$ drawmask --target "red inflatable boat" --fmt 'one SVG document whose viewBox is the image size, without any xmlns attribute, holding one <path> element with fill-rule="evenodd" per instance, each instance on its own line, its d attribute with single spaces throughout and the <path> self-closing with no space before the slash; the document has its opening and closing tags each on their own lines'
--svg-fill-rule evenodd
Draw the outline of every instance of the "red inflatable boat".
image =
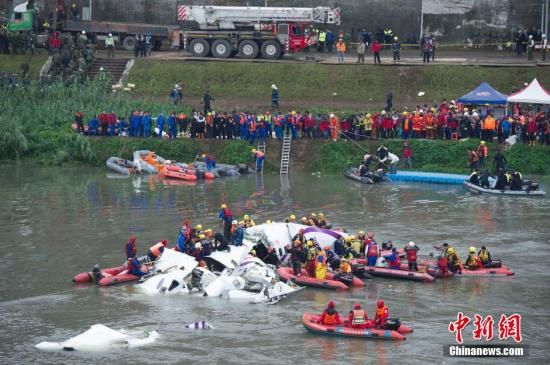
<svg viewBox="0 0 550 365">
<path fill-rule="evenodd" d="M 280 267 L 277 271 L 278 276 L 285 281 L 291 281 L 299 285 L 326 289 L 337 290 L 345 290 L 349 287 L 343 283 L 339 281 L 326 279 L 322 280 L 316 278 L 308 277 L 306 272 L 303 268 L 301 271 L 301 276 L 294 275 L 292 268 Z"/>
<path fill-rule="evenodd" d="M 356 329 L 346 326 L 346 322 L 344 325 L 326 325 L 317 323 L 321 316 L 309 313 L 305 313 L 302 318 L 303 326 L 309 331 L 316 334 L 335 336 L 352 337 L 366 339 L 393 340 L 406 340 L 405 336 L 398 332 L 393 330 L 375 329 Z"/>
<path fill-rule="evenodd" d="M 419 270 L 425 270 L 429 274 L 435 277 L 440 278 L 446 278 L 454 276 L 459 277 L 501 277 L 512 276 L 516 274 L 508 267 L 503 266 L 496 268 L 484 268 L 473 270 L 463 268 L 460 273 L 453 274 L 453 273 L 448 271 L 442 274 L 436 263 L 431 262 L 427 260 L 421 264 L 417 266 Z"/>
<path fill-rule="evenodd" d="M 366 273 L 374 277 L 380 277 L 391 278 L 414 281 L 425 282 L 433 282 L 434 278 L 433 276 L 426 272 L 418 272 L 408 271 L 407 265 L 401 265 L 401 269 L 394 269 L 379 267 L 367 266 L 367 259 L 356 259 L 351 262 L 364 265 L 364 269 Z"/>
<path fill-rule="evenodd" d="M 122 266 L 104 269 L 101 272 L 102 278 L 96 283 L 100 286 L 107 286 L 129 282 L 135 281 L 139 280 L 139 277 L 128 273 L 126 269 L 127 265 L 122 265 Z M 84 272 L 76 275 L 72 280 L 76 283 L 94 283 L 94 277 L 92 272 Z M 141 269 L 142 271 L 148 273 L 148 266 L 142 264 Z"/>
<path fill-rule="evenodd" d="M 170 178 L 188 181 L 195 181 L 197 180 L 197 176 L 188 172 L 184 172 L 179 169 L 178 167 L 178 170 L 166 168 L 162 170 L 161 175 L 166 178 Z"/>
</svg>

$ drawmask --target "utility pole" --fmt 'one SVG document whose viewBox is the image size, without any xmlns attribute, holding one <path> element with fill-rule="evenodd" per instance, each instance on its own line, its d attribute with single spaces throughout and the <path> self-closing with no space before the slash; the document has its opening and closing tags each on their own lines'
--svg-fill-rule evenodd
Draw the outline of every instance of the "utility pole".
<svg viewBox="0 0 550 365">
<path fill-rule="evenodd" d="M 423 0 L 420 0 L 421 4 L 421 8 L 420 23 L 420 32 L 419 41 L 421 40 L 424 32 L 423 26 L 424 28 L 424 13 L 423 4 Z"/>
</svg>

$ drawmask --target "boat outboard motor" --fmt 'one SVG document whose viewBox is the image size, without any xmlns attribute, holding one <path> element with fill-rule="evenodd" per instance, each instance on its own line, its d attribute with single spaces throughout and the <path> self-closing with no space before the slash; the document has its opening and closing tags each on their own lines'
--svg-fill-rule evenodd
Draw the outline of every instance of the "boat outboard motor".
<svg viewBox="0 0 550 365">
<path fill-rule="evenodd" d="M 399 318 L 388 318 L 384 324 L 383 328 L 387 330 L 398 330 L 399 326 L 400 328 L 401 323 Z"/>
<path fill-rule="evenodd" d="M 95 284 L 99 284 L 98 283 L 103 277 L 101 270 L 98 264 L 95 264 L 92 270 L 92 279 Z"/>
<path fill-rule="evenodd" d="M 382 249 L 385 250 L 391 250 L 393 248 L 393 244 L 391 240 L 387 240 L 387 241 L 382 242 Z"/>
<path fill-rule="evenodd" d="M 534 191 L 538 190 L 539 188 L 539 184 L 535 182 L 530 182 L 527 187 L 526 190 L 527 192 Z"/>
</svg>

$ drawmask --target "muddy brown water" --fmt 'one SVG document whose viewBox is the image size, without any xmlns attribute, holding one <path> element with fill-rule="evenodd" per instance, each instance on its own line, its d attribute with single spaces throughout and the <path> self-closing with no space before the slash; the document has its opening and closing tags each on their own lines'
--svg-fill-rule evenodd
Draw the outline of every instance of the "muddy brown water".
<svg viewBox="0 0 550 365">
<path fill-rule="evenodd" d="M 501 313 L 523 315 L 522 332 L 530 357 L 514 363 L 545 363 L 549 356 L 547 345 L 550 339 L 548 332 L 549 309 L 548 272 L 550 199 L 511 199 L 472 196 L 460 187 L 401 183 L 373 186 L 362 185 L 338 176 L 315 176 L 291 172 L 289 182 L 277 176 L 247 176 L 194 184 L 166 183 L 156 177 L 120 178 L 100 168 L 69 167 L 63 168 L 30 168 L 22 167 L 0 167 L 0 243 L 2 263 L 0 287 L 0 364 L 158 363 L 264 363 L 268 364 L 367 363 L 465 363 L 464 359 L 443 358 L 443 345 L 454 343 L 454 336 L 446 329 L 459 310 L 471 316 L 478 313 L 499 318 Z M 73 285 L 70 280 L 75 273 L 88 270 L 97 262 L 105 267 L 120 265 L 124 256 L 124 244 L 129 234 L 137 234 L 140 254 L 152 243 L 164 238 L 173 243 L 177 236 L 178 226 L 184 217 L 208 227 L 219 228 L 217 213 L 221 200 L 227 201 L 238 215 L 249 213 L 257 222 L 279 219 L 291 213 L 299 215 L 323 211 L 335 226 L 342 226 L 353 232 L 362 229 L 375 231 L 378 240 L 391 239 L 401 245 L 413 238 L 424 255 L 432 251 L 432 246 L 445 240 L 455 245 L 463 257 L 468 246 L 487 245 L 495 257 L 503 259 L 516 273 L 515 277 L 441 280 L 428 284 L 381 279 L 368 280 L 365 288 L 342 292 L 307 289 L 275 305 L 256 305 L 204 297 L 149 297 L 139 293 L 132 285 L 105 288 Z M 335 300 L 341 313 L 346 313 L 355 302 L 362 302 L 371 314 L 379 297 L 386 301 L 392 314 L 415 329 L 405 342 L 395 343 L 314 336 L 301 326 L 300 313 L 320 312 L 329 299 Z M 153 346 L 133 349 L 116 349 L 104 352 L 41 352 L 33 346 L 42 341 L 62 341 L 82 332 L 95 322 L 140 333 L 157 328 L 162 336 Z M 216 328 L 209 331 L 185 330 L 184 324 L 207 319 Z M 512 360 L 474 359 L 470 363 L 504 363 Z M 472 342 L 471 326 L 463 333 L 467 342 Z M 550 189 L 550 179 L 542 180 L 543 188 Z"/>
</svg>

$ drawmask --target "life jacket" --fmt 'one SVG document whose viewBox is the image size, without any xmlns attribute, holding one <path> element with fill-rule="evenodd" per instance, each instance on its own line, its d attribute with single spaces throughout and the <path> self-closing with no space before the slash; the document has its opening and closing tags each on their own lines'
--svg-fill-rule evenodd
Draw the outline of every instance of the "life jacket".
<svg viewBox="0 0 550 365">
<path fill-rule="evenodd" d="M 384 305 L 382 308 L 377 308 L 376 313 L 376 317 L 378 318 L 389 317 L 389 312 L 388 307 Z"/>
<path fill-rule="evenodd" d="M 375 242 L 371 242 L 368 246 L 367 253 L 366 257 L 377 257 L 378 255 L 378 248 L 376 243 Z"/>
<path fill-rule="evenodd" d="M 160 242 L 150 247 L 149 250 L 155 257 L 159 257 L 161 253 L 160 251 L 162 246 L 163 247 L 165 246 Z"/>
<path fill-rule="evenodd" d="M 316 249 L 315 247 L 311 247 L 307 249 L 307 261 L 311 261 L 315 260 L 316 256 Z"/>
<path fill-rule="evenodd" d="M 477 255 L 475 254 L 469 254 L 466 261 L 466 265 L 470 267 L 478 266 L 479 264 L 479 259 Z"/>
<path fill-rule="evenodd" d="M 488 263 L 489 259 L 489 251 L 487 250 L 483 251 L 480 251 L 478 255 L 478 256 L 482 263 Z"/>
<path fill-rule="evenodd" d="M 417 260 L 417 250 L 413 248 L 409 249 L 407 249 L 406 252 L 407 257 L 407 261 L 412 262 L 416 262 Z"/>
<path fill-rule="evenodd" d="M 396 253 L 394 256 L 394 260 L 389 262 L 389 266 L 392 268 L 399 268 L 400 266 L 400 258 L 398 254 Z"/>
<path fill-rule="evenodd" d="M 352 325 L 361 325 L 366 324 L 365 315 L 365 311 L 363 310 L 352 310 L 353 315 L 352 320 Z"/>
<path fill-rule="evenodd" d="M 336 317 L 336 312 L 331 315 L 327 313 L 325 313 L 324 320 L 323 319 L 323 324 L 328 325 L 332 325 L 337 324 Z"/>
<path fill-rule="evenodd" d="M 264 153 L 261 151 L 256 151 L 255 155 L 257 159 L 258 158 L 264 157 Z"/>
<path fill-rule="evenodd" d="M 342 273 L 351 273 L 351 269 L 350 265 L 346 262 L 341 264 L 340 271 Z"/>
<path fill-rule="evenodd" d="M 248 128 L 249 132 L 255 132 L 256 130 L 256 124 L 252 121 L 251 121 Z"/>
<path fill-rule="evenodd" d="M 280 127 L 281 125 L 281 117 L 275 117 L 274 120 L 273 124 L 275 125 L 273 126 Z"/>
<path fill-rule="evenodd" d="M 361 241 L 359 240 L 353 240 L 351 243 L 352 248 L 358 253 L 361 252 Z"/>
</svg>

